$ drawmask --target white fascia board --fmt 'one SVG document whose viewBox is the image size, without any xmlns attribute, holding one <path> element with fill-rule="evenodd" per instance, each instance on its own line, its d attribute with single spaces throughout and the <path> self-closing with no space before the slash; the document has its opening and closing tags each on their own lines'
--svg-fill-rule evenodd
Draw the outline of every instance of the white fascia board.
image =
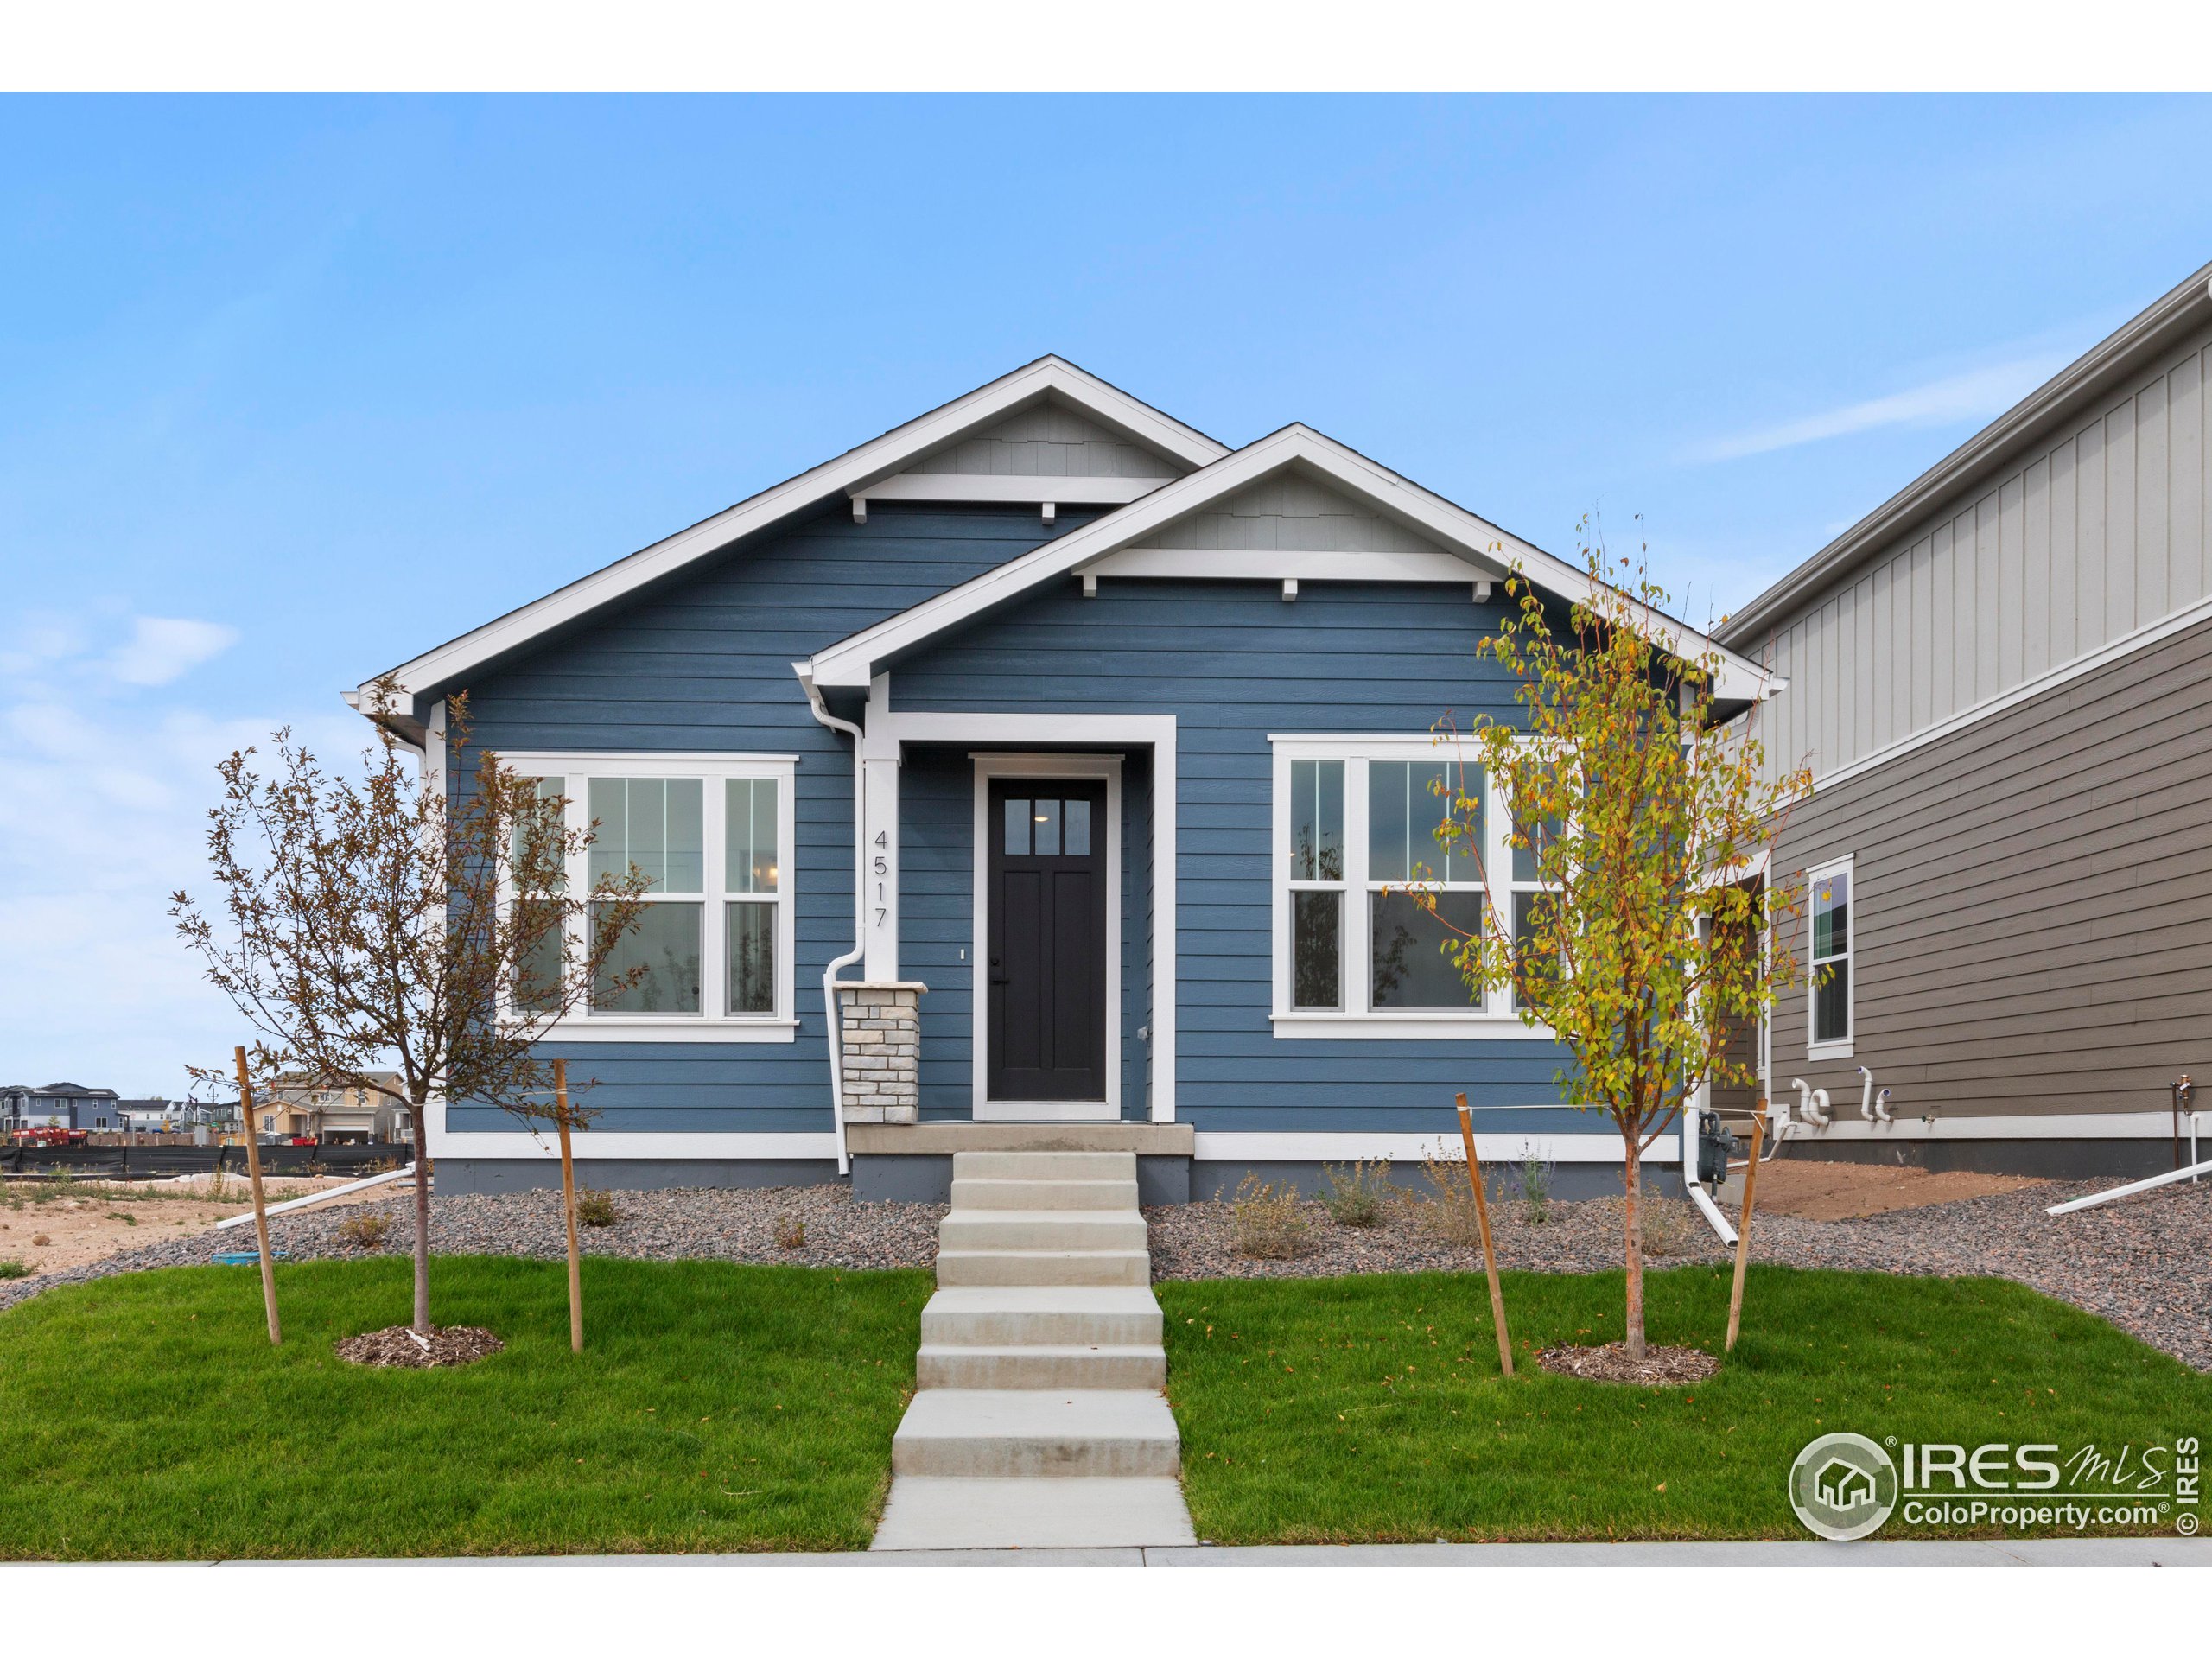
<svg viewBox="0 0 2212 1659">
<path fill-rule="evenodd" d="M 1301 424 L 1293 424 L 1154 491 L 1129 505 L 816 654 L 810 664 L 816 684 L 863 689 L 887 660 L 1052 580 L 1093 571 L 1102 561 L 1139 545 L 1162 527 L 1294 463 L 1300 465 L 1470 563 L 1471 575 L 1502 575 L 1517 564 L 1538 585 L 1579 601 L 1592 592 L 1589 575 Z M 1719 694 L 1729 699 L 1769 696 L 1780 683 L 1754 663 L 1722 651 Z M 1681 623 L 1660 618 L 1659 642 L 1678 655 L 1692 658 L 1720 647 Z M 1193 550 L 1188 574 L 1202 575 L 1211 555 Z"/>
<path fill-rule="evenodd" d="M 1103 425 L 1197 468 L 1230 453 L 1225 447 L 1058 357 L 1046 356 L 886 434 L 391 670 L 404 697 L 413 702 L 451 685 L 480 667 L 788 517 L 899 472 L 912 461 L 1046 396 L 1055 395 Z M 351 701 L 358 707 L 373 698 L 376 681 L 364 682 Z"/>
<path fill-rule="evenodd" d="M 1464 582 L 1491 577 L 1491 571 L 1452 552 L 1210 550 L 1134 547 L 1118 550 L 1090 563 L 1080 574 L 1089 576 L 1414 582 Z"/>
<path fill-rule="evenodd" d="M 1058 504 L 1127 504 L 1159 488 L 1170 480 L 1156 477 L 937 474 L 899 473 L 871 484 L 849 487 L 847 497 L 875 502 L 889 500 L 936 502 L 1028 504 L 1050 501 Z"/>
</svg>

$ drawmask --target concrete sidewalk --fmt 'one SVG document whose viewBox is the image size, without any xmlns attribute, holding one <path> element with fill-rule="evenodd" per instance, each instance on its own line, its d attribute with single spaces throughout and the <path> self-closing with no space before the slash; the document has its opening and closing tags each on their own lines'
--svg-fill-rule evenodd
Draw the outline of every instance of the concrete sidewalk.
<svg viewBox="0 0 2212 1659">
<path fill-rule="evenodd" d="M 1801 1541 L 1462 1544 L 928 1550 L 812 1554 L 754 1553 L 731 1554 L 443 1558 L 409 1565 L 627 1565 L 747 1567 L 2212 1567 L 2212 1539 L 2172 1538 L 1982 1541 Z"/>
</svg>

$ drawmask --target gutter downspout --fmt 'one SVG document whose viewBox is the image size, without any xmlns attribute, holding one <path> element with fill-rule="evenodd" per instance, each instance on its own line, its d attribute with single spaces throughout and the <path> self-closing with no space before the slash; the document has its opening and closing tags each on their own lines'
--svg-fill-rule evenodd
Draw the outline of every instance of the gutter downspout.
<svg viewBox="0 0 2212 1659">
<path fill-rule="evenodd" d="M 849 734 L 853 743 L 855 882 L 855 944 L 849 950 L 832 959 L 825 967 L 823 982 L 830 1076 L 836 1168 L 840 1177 L 850 1174 L 843 1110 L 841 1021 L 836 992 L 836 977 L 843 969 L 861 960 L 864 954 L 866 872 L 865 802 L 861 727 L 830 714 L 805 664 L 794 664 L 793 668 L 805 692 L 814 719 L 825 727 Z"/>
</svg>

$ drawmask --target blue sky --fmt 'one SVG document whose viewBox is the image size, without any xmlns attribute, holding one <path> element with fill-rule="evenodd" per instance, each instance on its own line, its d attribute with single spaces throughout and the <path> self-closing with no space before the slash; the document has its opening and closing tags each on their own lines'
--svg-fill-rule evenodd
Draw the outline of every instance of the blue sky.
<svg viewBox="0 0 2212 1659">
<path fill-rule="evenodd" d="M 200 879 L 199 838 L 215 757 L 284 721 L 327 746 L 358 741 L 339 690 L 1042 353 L 1057 351 L 1232 445 L 1300 418 L 1556 552 L 1595 510 L 1618 545 L 1642 514 L 1657 569 L 1696 620 L 1747 598 L 2212 255 L 2212 100 L 2196 99 L 1280 98 L 15 99 L 0 101 L 0 1082 L 77 1080 L 175 1093 L 183 1062 L 224 1054 L 238 1033 L 169 935 L 162 895 Z"/>
</svg>

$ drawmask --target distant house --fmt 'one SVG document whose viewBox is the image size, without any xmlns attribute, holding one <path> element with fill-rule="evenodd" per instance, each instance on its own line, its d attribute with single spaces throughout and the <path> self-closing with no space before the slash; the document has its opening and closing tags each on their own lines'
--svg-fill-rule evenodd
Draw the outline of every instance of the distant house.
<svg viewBox="0 0 2212 1659">
<path fill-rule="evenodd" d="M 403 1080 L 397 1073 L 382 1072 L 370 1075 L 379 1086 L 375 1090 L 279 1080 L 270 1088 L 267 1099 L 257 1103 L 257 1128 L 286 1138 L 310 1138 L 321 1144 L 364 1144 L 404 1141 L 411 1132 Z"/>
<path fill-rule="evenodd" d="M 1808 884 L 1795 955 L 1811 973 L 1775 1006 L 1764 1042 L 1764 1093 L 1783 1107 L 1824 1090 L 1830 1110 L 1793 1129 L 1792 1154 L 2077 1177 L 2162 1169 L 2177 1138 L 2171 1087 L 2182 1074 L 2212 1075 L 2212 979 L 2203 956 L 2212 895 L 2212 267 L 2196 272 L 1726 620 L 1719 639 L 1770 664 L 1782 686 L 1752 717 L 1772 765 L 1811 766 L 1815 792 L 1791 813 L 1773 861 L 1775 878 Z"/>
<path fill-rule="evenodd" d="M 115 1090 L 85 1086 L 65 1081 L 38 1087 L 20 1084 L 0 1087 L 0 1130 L 49 1128 L 92 1131 L 118 1131 L 124 1127 L 124 1103 Z"/>
</svg>

